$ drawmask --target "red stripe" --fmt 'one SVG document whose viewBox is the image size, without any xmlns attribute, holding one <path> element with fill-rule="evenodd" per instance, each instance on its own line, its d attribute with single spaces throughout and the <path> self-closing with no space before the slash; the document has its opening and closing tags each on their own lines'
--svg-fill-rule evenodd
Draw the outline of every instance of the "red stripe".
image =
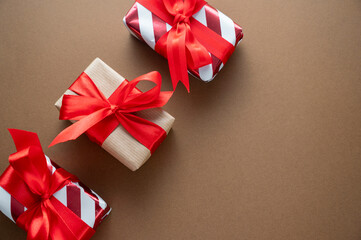
<svg viewBox="0 0 361 240">
<path fill-rule="evenodd" d="M 96 201 L 95 204 L 95 217 L 96 219 L 100 217 L 99 216 L 102 210 L 103 212 L 103 210 L 100 206 L 99 201 Z"/>
<path fill-rule="evenodd" d="M 208 29 L 209 28 L 219 35 L 222 36 L 220 23 L 219 14 L 217 10 L 209 5 L 206 5 L 205 8 L 205 12 L 207 24 Z M 222 61 L 215 56 L 216 55 L 211 54 L 212 60 L 212 72 L 213 70 L 212 77 L 216 76 L 214 75 L 219 72 L 220 66 L 222 62 Z"/>
<path fill-rule="evenodd" d="M 18 217 L 25 211 L 24 206 L 13 197 L 11 195 L 11 214 L 14 221 L 16 222 Z"/>
<path fill-rule="evenodd" d="M 125 18 L 125 21 L 128 27 L 139 39 L 143 40 L 143 39 L 140 33 L 139 20 L 137 5 L 138 4 L 134 4 L 132 8 L 130 9 Z"/>
<path fill-rule="evenodd" d="M 71 184 L 67 186 L 66 185 L 67 195 L 67 207 L 78 216 L 81 218 L 81 203 L 80 188 L 79 188 L 75 185 Z"/>
<path fill-rule="evenodd" d="M 243 33 L 242 29 L 239 25 L 235 23 L 234 26 L 235 26 L 236 38 L 236 44 L 234 45 L 238 45 L 237 44 L 243 37 Z"/>
<path fill-rule="evenodd" d="M 207 27 L 214 31 L 215 32 L 219 35 L 221 36 L 221 29 L 219 17 L 218 11 L 212 7 L 208 5 L 206 5 L 205 8 L 205 12 L 207 24 Z"/>
<path fill-rule="evenodd" d="M 90 188 L 89 188 L 84 184 L 82 182 L 78 182 L 79 186 L 80 186 L 85 190 L 83 191 L 87 194 L 94 200 L 95 204 L 95 210 L 94 208 L 95 213 L 95 217 L 96 221 L 100 216 L 102 210 L 103 212 L 103 210 L 100 205 L 99 202 L 99 198 L 92 192 Z"/>
<path fill-rule="evenodd" d="M 165 34 L 167 33 L 166 24 L 166 22 L 165 22 L 159 18 L 159 17 L 152 13 L 153 26 L 155 41 L 156 44 L 160 38 L 161 37 Z"/>
<path fill-rule="evenodd" d="M 98 195 L 96 195 L 92 192 L 90 188 L 89 188 L 84 184 L 82 182 L 78 182 L 79 186 L 83 188 L 85 193 L 87 194 L 96 202 L 99 200 L 97 196 Z"/>
<path fill-rule="evenodd" d="M 222 62 L 222 61 L 217 58 L 217 57 L 212 54 L 211 53 L 212 61 L 212 71 L 213 69 L 212 78 L 217 72 L 218 74 L 220 66 Z"/>
</svg>

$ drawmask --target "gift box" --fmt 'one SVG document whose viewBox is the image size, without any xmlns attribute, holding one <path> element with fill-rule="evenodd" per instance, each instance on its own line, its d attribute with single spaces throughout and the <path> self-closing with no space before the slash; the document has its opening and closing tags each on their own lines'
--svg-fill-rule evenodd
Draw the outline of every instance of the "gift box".
<svg viewBox="0 0 361 240">
<path fill-rule="evenodd" d="M 182 81 L 189 91 L 188 77 L 179 71 L 186 71 L 188 67 L 188 72 L 206 82 L 211 81 L 223 67 L 234 50 L 235 46 L 242 40 L 243 36 L 242 28 L 225 15 L 202 0 L 137 0 L 123 19 L 125 25 L 133 36 L 145 42 L 153 49 L 168 59 L 172 79 L 174 88 L 178 81 Z M 209 59 L 205 60 L 206 57 L 198 53 L 202 51 L 209 55 Z M 183 32 L 185 36 L 185 40 L 180 39 Z M 203 46 L 206 50 L 201 50 Z"/>
<path fill-rule="evenodd" d="M 0 211 L 4 213 L 7 217 L 28 232 L 28 239 L 61 239 L 59 240 L 78 239 L 82 240 L 89 239 L 95 232 L 95 230 L 106 216 L 110 213 L 111 209 L 101 197 L 82 183 L 73 175 L 61 168 L 49 159 L 42 151 L 37 135 L 34 133 L 13 129 L 9 129 L 15 143 L 17 152 L 9 156 L 10 165 L 0 177 Z"/>
<path fill-rule="evenodd" d="M 131 81 L 125 79 L 97 57 L 86 69 L 74 83 L 54 105 L 60 110 L 60 119 L 66 119 L 71 120 L 74 124 L 58 135 L 51 145 L 68 140 L 74 139 L 84 132 L 87 134 L 90 139 L 98 144 L 130 169 L 135 171 L 147 161 L 151 155 L 165 138 L 171 129 L 175 119 L 168 113 L 160 108 L 171 98 L 172 92 L 168 92 L 160 91 L 161 79 L 160 74 L 156 72 L 152 72 L 139 77 Z M 157 84 L 155 87 L 144 93 L 135 87 L 139 81 L 151 81 Z M 100 121 L 92 123 L 94 114 L 99 116 Z"/>
</svg>

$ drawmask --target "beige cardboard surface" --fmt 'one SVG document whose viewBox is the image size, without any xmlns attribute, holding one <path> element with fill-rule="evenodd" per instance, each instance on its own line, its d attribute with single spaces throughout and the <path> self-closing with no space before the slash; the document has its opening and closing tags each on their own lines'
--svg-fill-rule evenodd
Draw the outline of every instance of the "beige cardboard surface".
<svg viewBox="0 0 361 240">
<path fill-rule="evenodd" d="M 133 171 L 137 170 L 140 167 L 148 160 L 151 155 L 151 151 L 138 141 L 120 124 L 105 140 L 100 146 Z M 102 94 L 108 99 L 125 79 L 125 78 L 116 72 L 99 58 L 95 58 L 84 71 L 90 78 Z M 168 134 L 175 120 L 174 117 L 160 108 L 154 108 L 137 112 L 138 116 L 154 123 L 161 127 Z M 77 94 L 68 89 L 55 103 L 55 107 L 60 111 L 62 104 L 64 94 L 72 95 Z"/>
<path fill-rule="evenodd" d="M 303 240 L 307 239 L 328 240 L 359 240 L 361 236 L 361 102 L 361 2 L 357 0 L 302 1 L 298 0 L 251 1 L 209 0 L 210 4 L 225 13 L 244 28 L 245 37 L 219 75 L 209 84 L 191 77 L 191 94 L 180 85 L 165 109 L 177 119 L 168 136 L 148 162 L 137 171 L 132 172 L 84 136 L 74 141 L 47 148 L 53 137 L 71 123 L 58 120 L 58 113 L 53 104 L 95 57 L 99 57 L 129 80 L 152 70 L 160 71 L 164 79 L 162 89 L 171 90 L 171 84 L 166 60 L 144 44 L 131 37 L 121 20 L 134 1 L 117 0 L 37 1 L 1 0 L 0 5 L 0 71 L 1 77 L 0 100 L 0 173 L 8 166 L 7 157 L 16 150 L 6 128 L 17 128 L 37 132 L 47 155 L 98 193 L 114 210 L 99 228 L 93 239 L 177 239 L 192 239 Z M 0 239 L 26 239 L 26 233 L 1 214 L 0 219 Z"/>
</svg>

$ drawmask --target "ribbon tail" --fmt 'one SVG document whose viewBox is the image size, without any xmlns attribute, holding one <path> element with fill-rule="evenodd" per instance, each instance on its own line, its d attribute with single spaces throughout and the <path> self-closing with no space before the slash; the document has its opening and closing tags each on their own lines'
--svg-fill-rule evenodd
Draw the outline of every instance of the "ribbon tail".
<svg viewBox="0 0 361 240">
<path fill-rule="evenodd" d="M 87 224 L 56 199 L 53 197 L 44 203 L 50 214 L 50 233 L 51 239 L 62 240 L 75 240 L 90 239 L 96 231 L 87 225 Z"/>
<path fill-rule="evenodd" d="M 20 151 L 30 146 L 37 146 L 41 148 L 41 145 L 37 134 L 35 133 L 17 129 L 8 129 L 13 139 L 15 145 L 18 151 Z"/>
<path fill-rule="evenodd" d="M 26 230 L 27 232 L 27 240 L 47 240 L 49 239 L 50 229 L 49 218 L 46 209 L 39 205 L 39 207 L 36 207 L 29 209 L 19 216 L 16 223 L 20 227 Z"/>
<path fill-rule="evenodd" d="M 191 69 L 197 69 L 204 66 L 212 63 L 212 59 L 211 56 L 208 51 L 195 37 L 191 30 L 190 26 L 188 24 L 187 26 L 186 43 L 187 55 L 187 59 L 188 67 Z"/>
<path fill-rule="evenodd" d="M 65 142 L 70 140 L 74 140 L 84 133 L 89 129 L 101 121 L 105 118 L 113 113 L 109 108 L 105 108 L 97 111 L 83 118 L 77 122 L 73 124 L 64 130 L 58 135 L 56 137 L 49 146 L 50 147 L 62 142 Z"/>
<path fill-rule="evenodd" d="M 183 83 L 189 93 L 189 82 L 187 66 L 186 48 L 185 44 L 186 40 L 186 31 L 185 24 L 178 24 L 176 28 L 169 31 L 167 39 L 167 55 L 170 72 L 171 77 L 173 86 L 173 89 L 175 89 L 179 81 Z"/>
</svg>

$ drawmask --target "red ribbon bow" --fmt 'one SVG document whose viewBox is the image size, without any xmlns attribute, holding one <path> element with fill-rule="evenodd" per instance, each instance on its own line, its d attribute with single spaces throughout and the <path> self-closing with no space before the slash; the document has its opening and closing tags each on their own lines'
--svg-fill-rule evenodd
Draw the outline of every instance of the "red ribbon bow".
<svg viewBox="0 0 361 240">
<path fill-rule="evenodd" d="M 151 72 L 135 79 L 129 82 L 125 79 L 121 84 L 108 99 L 102 94 L 86 73 L 82 73 L 69 89 L 79 95 L 64 95 L 59 118 L 63 120 L 80 120 L 61 132 L 53 141 L 49 147 L 61 142 L 75 139 L 86 131 L 91 139 L 101 145 L 105 140 L 113 131 L 120 124 L 136 139 L 153 153 L 166 136 L 166 131 L 156 124 L 135 115 L 135 112 L 147 109 L 161 107 L 165 105 L 171 97 L 173 92 L 161 92 L 161 75 L 157 72 Z M 144 93 L 135 88 L 140 81 L 151 81 L 157 85 Z"/>
<path fill-rule="evenodd" d="M 45 240 L 49 239 L 70 240 L 90 239 L 95 231 L 86 224 L 74 213 L 55 198 L 53 194 L 67 185 L 70 181 L 77 182 L 78 178 L 59 167 L 52 175 L 49 169 L 38 138 L 36 133 L 13 129 L 9 129 L 17 149 L 16 153 L 10 155 L 9 159 L 10 165 L 0 178 L 0 185 L 18 201 L 28 209 L 16 219 L 16 223 L 28 232 L 27 240 Z"/>
<path fill-rule="evenodd" d="M 168 62 L 174 90 L 179 80 L 185 85 L 189 93 L 189 81 L 187 69 L 188 65 L 193 70 L 211 63 L 212 61 L 207 49 L 201 44 L 197 40 L 191 30 L 190 23 L 190 17 L 201 9 L 196 8 L 196 0 L 190 0 L 186 1 L 180 0 L 164 0 L 163 2 L 168 12 L 174 17 L 173 24 L 173 28 L 168 33 L 166 44 L 167 50 Z M 161 45 L 157 45 L 158 49 Z"/>
<path fill-rule="evenodd" d="M 136 0 L 142 5 L 166 22 L 172 26 L 171 30 L 160 38 L 156 44 L 155 49 L 158 52 L 167 57 L 171 76 L 174 90 L 180 80 L 183 83 L 189 92 L 189 81 L 187 68 L 193 69 L 197 69 L 213 62 L 209 51 L 224 63 L 226 62 L 234 50 L 234 46 L 217 34 L 196 20 L 192 16 L 199 11 L 207 3 L 203 0 Z"/>
</svg>

